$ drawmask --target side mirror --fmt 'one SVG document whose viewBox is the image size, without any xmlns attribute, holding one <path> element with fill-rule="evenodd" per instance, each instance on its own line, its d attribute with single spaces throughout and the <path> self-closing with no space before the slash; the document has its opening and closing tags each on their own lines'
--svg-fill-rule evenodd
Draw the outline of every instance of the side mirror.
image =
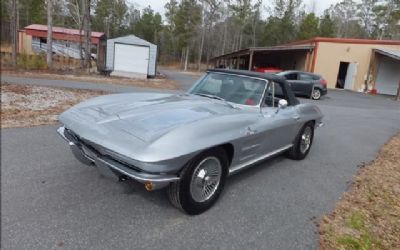
<svg viewBox="0 0 400 250">
<path fill-rule="evenodd" d="M 276 112 L 277 113 L 278 113 L 280 109 L 285 109 L 288 105 L 288 104 L 287 100 L 283 99 L 280 99 L 278 103 L 278 108 Z"/>
<path fill-rule="evenodd" d="M 278 103 L 278 108 L 283 109 L 285 109 L 288 105 L 288 104 L 287 100 L 283 99 L 280 99 Z"/>
</svg>

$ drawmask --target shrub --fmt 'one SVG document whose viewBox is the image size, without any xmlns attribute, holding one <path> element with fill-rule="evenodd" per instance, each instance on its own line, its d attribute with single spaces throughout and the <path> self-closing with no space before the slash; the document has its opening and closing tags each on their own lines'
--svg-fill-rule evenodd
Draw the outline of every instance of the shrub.
<svg viewBox="0 0 400 250">
<path fill-rule="evenodd" d="M 37 55 L 29 55 L 25 52 L 23 53 L 21 53 L 18 57 L 18 61 L 17 63 L 20 68 L 27 69 L 44 69 L 47 67 L 46 58 L 44 53 L 41 53 Z"/>
</svg>

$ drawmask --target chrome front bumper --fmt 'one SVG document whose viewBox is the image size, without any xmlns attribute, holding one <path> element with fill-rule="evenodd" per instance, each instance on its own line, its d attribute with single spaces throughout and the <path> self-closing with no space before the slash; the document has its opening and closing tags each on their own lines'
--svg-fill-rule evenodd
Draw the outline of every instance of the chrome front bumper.
<svg viewBox="0 0 400 250">
<path fill-rule="evenodd" d="M 108 175 L 113 174 L 117 177 L 121 176 L 125 176 L 135 180 L 146 185 L 146 188 L 151 187 L 152 190 L 159 189 L 167 186 L 169 183 L 178 181 L 179 177 L 174 175 L 154 174 L 147 173 L 138 171 L 129 167 L 129 166 L 123 164 L 106 156 L 103 156 L 90 149 L 84 145 L 77 141 L 74 141 L 68 138 L 65 134 L 65 127 L 61 127 L 57 129 L 57 133 L 66 141 L 67 141 L 74 156 L 81 162 L 87 165 L 96 165 L 99 169 L 100 172 L 104 175 Z"/>
</svg>

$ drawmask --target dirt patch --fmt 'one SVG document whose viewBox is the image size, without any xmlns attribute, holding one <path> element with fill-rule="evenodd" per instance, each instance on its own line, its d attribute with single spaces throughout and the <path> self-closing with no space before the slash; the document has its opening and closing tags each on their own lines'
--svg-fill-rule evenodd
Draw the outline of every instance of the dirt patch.
<svg viewBox="0 0 400 250">
<path fill-rule="evenodd" d="M 170 79 L 163 77 L 159 77 L 147 79 L 136 79 L 121 77 L 112 76 L 108 76 L 108 77 L 96 74 L 87 74 L 82 72 L 80 73 L 76 71 L 73 72 L 65 71 L 33 70 L 28 71 L 24 70 L 14 70 L 8 69 L 0 71 L 2 75 L 32 78 L 47 79 L 56 80 L 79 81 L 93 83 L 103 83 L 125 85 L 137 87 L 150 88 L 166 89 L 171 90 L 175 90 L 179 89 L 179 88 L 176 82 Z"/>
<path fill-rule="evenodd" d="M 58 120 L 58 116 L 61 112 L 78 103 L 89 98 L 105 94 L 107 92 L 79 90 L 75 90 L 60 88 L 54 88 L 34 86 L 30 86 L 10 84 L 2 82 L 1 85 L 1 128 L 16 127 L 27 127 L 48 124 L 55 124 Z"/>
<path fill-rule="evenodd" d="M 323 217 L 320 226 L 320 245 L 321 249 L 400 249 L 400 133 L 387 143 L 381 150 L 377 158 L 370 164 L 361 167 L 349 191 L 345 193 L 341 200 L 337 204 L 333 212 Z"/>
</svg>

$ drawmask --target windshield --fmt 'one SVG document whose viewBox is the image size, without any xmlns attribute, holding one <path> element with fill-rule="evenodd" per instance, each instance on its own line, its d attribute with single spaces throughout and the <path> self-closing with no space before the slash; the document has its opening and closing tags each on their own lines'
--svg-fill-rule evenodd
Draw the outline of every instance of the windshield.
<svg viewBox="0 0 400 250">
<path fill-rule="evenodd" d="M 204 78 L 195 85 L 189 93 L 199 95 L 206 97 L 217 99 L 222 99 L 234 103 L 244 105 L 255 106 L 259 104 L 264 92 L 266 84 L 266 80 L 261 80 L 243 76 L 215 73 L 208 73 Z"/>
</svg>

